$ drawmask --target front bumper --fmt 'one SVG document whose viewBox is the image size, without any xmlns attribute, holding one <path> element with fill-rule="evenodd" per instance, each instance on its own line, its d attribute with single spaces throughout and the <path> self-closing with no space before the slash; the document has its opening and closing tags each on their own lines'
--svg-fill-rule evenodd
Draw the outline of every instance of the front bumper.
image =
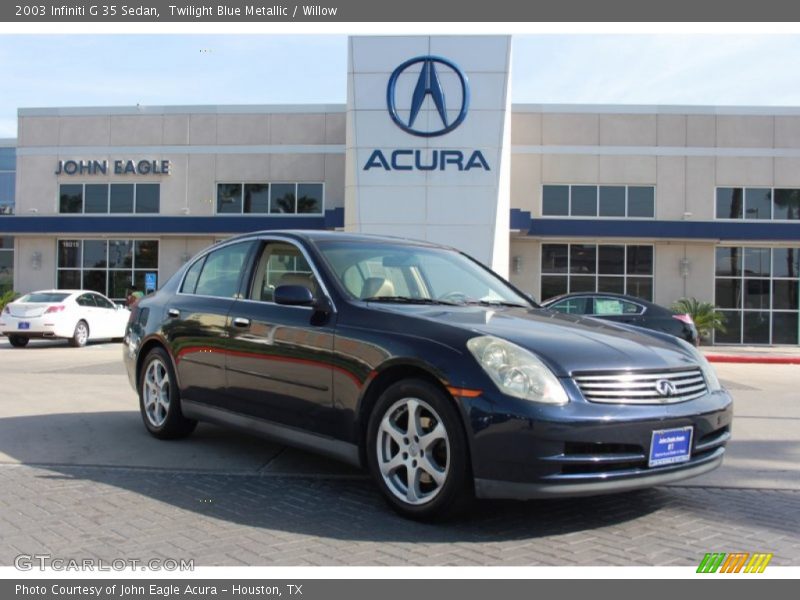
<svg viewBox="0 0 800 600">
<path fill-rule="evenodd" d="M 555 477 L 552 482 L 524 483 L 475 478 L 475 493 L 478 498 L 497 498 L 521 500 L 538 498 L 588 496 L 615 493 L 662 485 L 698 476 L 713 470 L 721 466 L 725 449 L 720 446 L 709 455 L 685 463 L 652 469 L 648 473 L 641 470 L 630 470 L 607 474 L 601 479 L 593 477 L 586 481 L 575 479 L 571 481 Z"/>
<path fill-rule="evenodd" d="M 483 498 L 502 498 L 521 499 L 543 497 L 592 495 L 618 492 L 674 482 L 703 474 L 720 466 L 731 434 L 732 399 L 724 390 L 688 402 L 666 405 L 599 404 L 576 399 L 563 406 L 546 406 L 508 398 L 477 399 L 466 408 L 471 427 L 471 447 L 476 496 Z M 681 463 L 649 467 L 648 462 L 653 431 L 686 427 L 693 427 L 690 460 Z"/>
</svg>

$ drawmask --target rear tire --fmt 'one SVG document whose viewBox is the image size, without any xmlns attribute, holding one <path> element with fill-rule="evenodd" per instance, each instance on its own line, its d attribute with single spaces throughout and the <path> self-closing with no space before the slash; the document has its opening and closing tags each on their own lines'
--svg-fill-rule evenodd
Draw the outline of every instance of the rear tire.
<svg viewBox="0 0 800 600">
<path fill-rule="evenodd" d="M 471 472 L 468 445 L 461 417 L 453 400 L 435 385 L 420 379 L 407 379 L 393 384 L 379 398 L 370 416 L 366 441 L 366 454 L 370 471 L 385 499 L 395 511 L 408 518 L 425 521 L 456 516 L 471 503 L 474 488 Z"/>
<path fill-rule="evenodd" d="M 158 347 L 150 351 L 145 358 L 139 377 L 139 388 L 140 411 L 145 426 L 149 433 L 158 439 L 178 439 L 193 433 L 198 421 L 185 418 L 181 410 L 180 395 L 170 357 L 163 348 Z"/>
<path fill-rule="evenodd" d="M 22 336 L 12 335 L 8 338 L 11 345 L 16 348 L 21 348 L 26 347 L 29 341 L 29 338 Z"/>
<path fill-rule="evenodd" d="M 89 337 L 89 328 L 87 322 L 81 319 L 76 325 L 73 335 L 69 340 L 69 344 L 73 347 L 83 347 L 87 344 Z"/>
</svg>

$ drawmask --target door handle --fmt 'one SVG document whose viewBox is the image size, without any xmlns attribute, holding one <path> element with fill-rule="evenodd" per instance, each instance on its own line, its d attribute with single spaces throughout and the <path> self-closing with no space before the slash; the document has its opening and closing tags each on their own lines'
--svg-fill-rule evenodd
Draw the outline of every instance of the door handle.
<svg viewBox="0 0 800 600">
<path fill-rule="evenodd" d="M 250 319 L 245 318 L 241 317 L 237 317 L 233 319 L 233 325 L 237 327 L 244 328 L 245 328 L 249 327 L 251 322 Z"/>
<path fill-rule="evenodd" d="M 178 309 L 174 308 L 169 308 L 167 312 L 168 317 L 176 318 L 180 316 L 180 312 Z"/>
</svg>

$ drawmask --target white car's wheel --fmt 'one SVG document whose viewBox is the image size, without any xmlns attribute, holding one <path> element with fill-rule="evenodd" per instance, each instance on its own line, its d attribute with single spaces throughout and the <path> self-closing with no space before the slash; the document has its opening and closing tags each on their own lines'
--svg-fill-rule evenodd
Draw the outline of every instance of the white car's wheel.
<svg viewBox="0 0 800 600">
<path fill-rule="evenodd" d="M 81 320 L 76 325 L 73 335 L 69 341 L 70 345 L 74 347 L 82 347 L 87 344 L 89 337 L 89 327 L 85 320 Z"/>
</svg>

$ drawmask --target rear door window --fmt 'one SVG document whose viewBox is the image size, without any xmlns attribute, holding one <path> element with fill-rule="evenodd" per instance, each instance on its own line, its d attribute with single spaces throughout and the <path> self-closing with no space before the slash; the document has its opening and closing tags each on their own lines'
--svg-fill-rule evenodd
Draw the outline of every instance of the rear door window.
<svg viewBox="0 0 800 600">
<path fill-rule="evenodd" d="M 211 252 L 207 256 L 197 281 L 195 293 L 201 295 L 229 298 L 234 298 L 238 297 L 241 276 L 245 269 L 245 264 L 253 243 L 248 241 L 227 246 Z"/>
</svg>

